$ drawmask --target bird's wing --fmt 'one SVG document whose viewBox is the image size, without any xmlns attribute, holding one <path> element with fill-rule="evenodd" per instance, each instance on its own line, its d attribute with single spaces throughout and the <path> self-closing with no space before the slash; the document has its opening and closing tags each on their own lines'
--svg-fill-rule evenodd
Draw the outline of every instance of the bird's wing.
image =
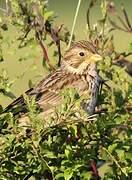
<svg viewBox="0 0 132 180">
<path fill-rule="evenodd" d="M 58 89 L 62 87 L 64 81 L 64 77 L 62 75 L 61 70 L 57 70 L 57 71 L 47 76 L 41 81 L 37 84 L 35 88 L 30 89 L 24 93 L 30 98 L 35 97 L 36 101 L 36 103 L 42 107 L 42 103 L 43 105 L 43 110 L 48 108 L 52 105 L 50 104 L 57 104 L 54 102 L 58 102 L 60 99 Z M 22 95 L 19 97 L 5 108 L 3 112 L 4 113 L 11 111 L 12 111 L 14 115 L 20 113 L 26 113 L 27 111 L 26 103 L 25 102 L 23 95 Z"/>
<path fill-rule="evenodd" d="M 44 97 L 44 101 L 45 99 L 47 103 L 51 95 L 52 98 L 56 96 L 56 94 L 52 91 L 50 91 L 50 86 L 51 88 L 53 84 L 54 85 L 57 81 L 61 79 L 61 70 L 59 70 L 47 76 L 41 81 L 39 82 L 41 83 L 37 84 L 35 88 L 32 88 L 25 92 L 24 94 L 26 94 L 29 98 L 29 99 L 33 97 L 35 97 L 37 103 L 39 100 L 41 103 L 42 96 Z M 15 115 L 19 113 L 26 113 L 28 111 L 26 105 L 23 95 L 22 95 L 19 97 L 5 108 L 3 111 L 3 113 L 9 112 L 11 111 Z"/>
<path fill-rule="evenodd" d="M 25 106 L 26 105 L 22 94 L 20 97 L 19 97 L 5 108 L 2 113 L 4 113 L 12 111 L 14 115 L 18 113 L 19 112 L 26 112 L 27 110 Z M 26 95 L 30 95 L 28 94 L 34 89 L 32 88 L 25 92 Z"/>
<path fill-rule="evenodd" d="M 81 76 L 70 73 L 69 74 L 65 74 L 60 71 L 57 71 L 57 72 L 48 78 L 43 81 L 42 81 L 38 84 L 32 93 L 32 94 L 36 94 L 36 101 L 40 108 L 42 108 L 44 112 L 45 111 L 51 109 L 52 109 L 58 105 L 59 104 L 60 104 L 61 99 L 60 94 L 60 90 L 62 90 L 64 88 L 71 88 L 71 87 L 76 89 L 81 96 L 85 91 L 86 95 L 88 91 L 88 84 Z"/>
<path fill-rule="evenodd" d="M 52 108 L 57 106 L 60 102 L 61 99 L 60 94 L 60 90 L 61 90 L 65 87 L 74 87 L 76 83 L 76 86 L 78 86 L 77 81 L 78 81 L 77 77 L 74 76 L 76 75 L 69 74 L 65 74 L 60 70 L 58 70 L 58 71 L 50 76 L 44 80 L 41 81 L 31 93 L 35 95 L 37 104 L 40 105 L 38 106 L 44 110 L 42 111 L 45 111 Z"/>
<path fill-rule="evenodd" d="M 61 90 L 65 87 L 75 87 L 79 92 L 83 91 L 82 92 L 88 89 L 87 83 L 84 83 L 82 79 L 78 75 L 76 76 L 72 74 L 66 74 L 62 73 L 61 69 L 60 69 L 46 77 L 38 84 L 36 86 L 34 89 L 31 89 L 26 92 L 29 98 L 35 97 L 36 102 L 39 107 L 44 111 L 46 111 L 50 109 L 54 109 L 52 108 L 55 107 L 60 103 L 61 98 L 59 94 L 60 90 Z M 28 111 L 26 106 L 25 101 L 22 94 L 22 96 L 21 96 L 8 106 L 7 107 L 4 111 L 5 112 L 12 111 L 13 108 L 14 110 L 17 105 L 17 110 L 16 110 L 12 113 L 16 114 L 21 113 L 25 113 Z"/>
</svg>

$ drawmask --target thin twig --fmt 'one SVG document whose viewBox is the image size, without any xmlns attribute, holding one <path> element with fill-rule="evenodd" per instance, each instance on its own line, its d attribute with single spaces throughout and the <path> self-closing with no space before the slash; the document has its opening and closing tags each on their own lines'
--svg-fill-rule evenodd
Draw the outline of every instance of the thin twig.
<svg viewBox="0 0 132 180">
<path fill-rule="evenodd" d="M 58 65 L 59 67 L 61 64 L 61 50 L 60 43 L 60 39 L 58 38 L 59 39 L 57 47 L 58 49 L 59 58 Z M 61 28 L 62 30 L 63 25 L 63 24 L 59 27 L 58 32 L 60 32 Z"/>
<path fill-rule="evenodd" d="M 115 23 L 115 22 L 110 19 L 109 20 L 110 22 L 113 27 L 117 29 L 125 32 L 130 32 L 128 30 L 124 29 L 116 24 Z"/>
<path fill-rule="evenodd" d="M 129 29 L 123 20 L 120 16 L 117 16 L 117 17 L 126 30 L 130 31 L 129 30 Z"/>
<path fill-rule="evenodd" d="M 87 25 L 89 32 L 91 31 L 90 22 L 90 11 L 92 7 L 93 7 L 96 2 L 96 0 L 91 0 L 88 7 L 86 16 L 87 20 Z"/>
<path fill-rule="evenodd" d="M 43 52 L 43 57 L 47 63 L 50 68 L 50 70 L 54 70 L 54 68 L 51 64 L 49 60 L 48 54 L 44 45 L 40 37 L 39 38 L 39 34 L 40 33 L 36 32 L 36 37 Z"/>
<path fill-rule="evenodd" d="M 54 70 L 54 68 L 51 64 L 49 60 L 49 58 L 45 47 L 43 43 L 41 43 L 43 42 L 39 40 L 39 44 L 43 52 L 43 58 L 45 59 L 51 70 Z"/>
<path fill-rule="evenodd" d="M 59 57 L 58 66 L 59 68 L 61 64 L 61 54 L 60 41 L 58 45 L 57 45 Z"/>
<path fill-rule="evenodd" d="M 122 168 L 118 162 L 112 154 L 104 147 L 101 148 L 106 152 L 107 152 L 107 153 L 111 159 L 117 166 L 126 177 L 127 175 Z"/>
<path fill-rule="evenodd" d="M 72 40 L 73 35 L 76 22 L 79 10 L 81 2 L 81 0 L 78 0 L 78 2 L 75 14 L 72 27 L 70 38 L 68 45 L 68 49 L 70 47 Z"/>
<path fill-rule="evenodd" d="M 6 12 L 6 10 L 2 8 L 0 8 L 0 11 L 4 12 L 5 14 Z"/>
<path fill-rule="evenodd" d="M 121 55 L 123 55 L 125 57 L 131 56 L 132 54 L 132 52 L 127 52 L 129 53 L 121 53 Z"/>
<path fill-rule="evenodd" d="M 30 32 L 31 30 L 31 28 L 29 28 L 21 39 L 20 43 L 18 47 L 19 48 L 20 48 L 23 42 L 26 38 Z"/>
<path fill-rule="evenodd" d="M 125 19 L 130 31 L 132 31 L 132 27 L 129 20 L 127 13 L 123 5 L 122 4 L 122 9 Z"/>
<path fill-rule="evenodd" d="M 87 25 L 89 32 L 91 30 L 90 23 L 90 18 L 89 20 L 90 12 L 90 4 L 87 10 L 87 18 L 86 16 L 87 20 Z"/>
<path fill-rule="evenodd" d="M 125 32 L 132 33 L 132 27 L 130 22 L 126 11 L 123 5 L 122 4 L 122 9 L 124 17 L 124 20 L 119 16 L 118 15 L 116 16 L 122 25 L 124 27 L 121 27 L 115 23 L 115 22 L 110 19 L 109 20 L 111 24 L 114 28 Z"/>
<path fill-rule="evenodd" d="M 8 2 L 9 4 L 8 0 L 6 0 L 6 12 L 8 15 L 9 11 L 9 9 Z"/>
<path fill-rule="evenodd" d="M 60 27 L 56 29 L 54 28 L 55 29 L 51 28 L 51 32 L 49 32 L 52 38 L 54 43 L 56 44 L 58 51 L 59 60 L 58 61 L 58 68 L 60 66 L 61 62 L 61 52 L 60 43 L 60 39 L 58 34 L 61 30 L 63 26 L 63 25 L 62 23 Z"/>
</svg>

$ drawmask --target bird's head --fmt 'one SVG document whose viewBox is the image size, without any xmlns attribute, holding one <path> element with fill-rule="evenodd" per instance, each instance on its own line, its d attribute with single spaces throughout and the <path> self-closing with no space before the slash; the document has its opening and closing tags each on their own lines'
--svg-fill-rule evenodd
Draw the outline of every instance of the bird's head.
<svg viewBox="0 0 132 180">
<path fill-rule="evenodd" d="M 86 41 L 82 40 L 84 41 L 75 42 L 75 43 L 71 45 L 71 47 L 65 52 L 63 61 L 62 62 L 62 68 L 67 69 L 65 70 L 72 72 L 70 73 L 82 74 L 87 72 L 85 71 L 88 71 L 90 67 L 95 68 L 96 68 L 96 63 L 102 59 L 102 58 L 98 53 L 96 48 L 90 42 Z"/>
</svg>

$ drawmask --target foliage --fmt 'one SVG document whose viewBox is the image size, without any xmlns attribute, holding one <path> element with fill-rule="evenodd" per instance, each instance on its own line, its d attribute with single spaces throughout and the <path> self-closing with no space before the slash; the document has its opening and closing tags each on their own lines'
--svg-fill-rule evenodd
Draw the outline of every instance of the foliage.
<svg viewBox="0 0 132 180">
<path fill-rule="evenodd" d="M 111 16 L 111 12 L 115 11 L 113 3 L 111 10 L 109 2 L 103 1 L 101 2 L 102 19 L 98 20 L 98 25 L 91 28 L 89 16 L 91 10 L 96 2 L 91 0 L 87 14 L 87 19 L 89 38 L 97 47 L 104 58 L 102 62 L 99 66 L 100 75 L 107 81 L 103 86 L 99 95 L 97 108 L 102 111 L 97 111 L 97 115 L 88 118 L 86 113 L 80 107 L 81 99 L 75 90 L 71 89 L 60 92 L 64 102 L 57 108 L 51 118 L 43 119 L 39 116 L 34 99 L 30 101 L 26 95 L 23 95 L 29 111 L 28 113 L 31 123 L 28 127 L 22 127 L 19 123 L 19 118 L 11 113 L 1 114 L 0 119 L 0 179 L 55 179 L 59 180 L 63 179 L 67 180 L 74 179 L 85 179 L 83 180 L 98 179 L 101 175 L 101 179 L 131 179 L 132 175 L 131 159 L 132 155 L 132 144 L 131 140 L 132 136 L 132 117 L 131 113 L 132 105 L 132 77 L 123 69 L 112 63 L 122 55 L 126 58 L 131 52 L 131 44 L 128 48 L 128 52 L 116 53 L 112 37 L 110 33 L 112 28 L 106 28 L 108 25 L 108 20 Z M 3 33 L 8 31 L 10 26 L 14 26 L 22 34 L 15 40 L 18 44 L 18 49 L 30 46 L 40 46 L 43 51 L 43 66 L 47 64 L 48 68 L 53 69 L 58 65 L 59 67 L 61 54 L 60 43 L 62 41 L 68 43 L 69 31 L 65 28 L 61 27 L 55 28 L 52 23 L 55 19 L 54 13 L 48 10 L 47 1 L 37 1 L 29 0 L 23 1 L 12 0 L 7 6 L 7 12 L 8 16 L 3 16 L 1 20 L 1 35 L 0 41 L 3 42 Z M 11 95 L 11 87 L 12 83 L 4 69 L 0 77 L 0 91 L 5 95 Z M 45 46 L 46 38 L 50 38 L 50 45 L 56 44 L 58 59 L 55 63 L 50 61 Z M 3 62 L 2 51 L 4 46 L 1 45 L 0 58 Z M 105 162 L 107 168 L 99 167 Z M 25 59 L 23 54 L 21 60 Z"/>
</svg>

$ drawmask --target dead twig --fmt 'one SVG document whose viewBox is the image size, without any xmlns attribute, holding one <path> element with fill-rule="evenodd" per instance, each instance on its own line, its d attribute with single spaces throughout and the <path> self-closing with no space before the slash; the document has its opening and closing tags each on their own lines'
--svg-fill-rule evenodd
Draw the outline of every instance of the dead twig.
<svg viewBox="0 0 132 180">
<path fill-rule="evenodd" d="M 127 13 L 123 5 L 122 6 L 122 10 L 125 18 L 126 24 L 127 22 L 128 28 L 131 32 L 132 31 L 132 27 L 129 20 Z"/>
<path fill-rule="evenodd" d="M 48 54 L 44 45 L 41 38 L 40 37 L 38 32 L 36 32 L 36 38 L 38 41 L 43 53 L 43 61 L 44 59 L 50 68 L 50 70 L 52 70 L 53 72 L 54 68 L 51 64 L 49 59 Z"/>
<path fill-rule="evenodd" d="M 91 9 L 95 4 L 97 0 L 91 0 L 88 7 L 86 14 L 87 26 L 90 33 L 91 31 L 90 18 L 90 13 Z"/>
<path fill-rule="evenodd" d="M 121 8 L 123 13 L 124 21 L 123 18 L 118 15 L 116 15 L 117 18 L 120 22 L 122 26 L 121 28 L 121 26 L 116 24 L 115 22 L 110 19 L 109 20 L 110 23 L 114 28 L 125 32 L 132 33 L 132 26 L 129 20 L 129 18 L 127 12 L 124 7 L 122 4 Z"/>
<path fill-rule="evenodd" d="M 129 31 L 129 29 L 123 20 L 120 16 L 117 16 L 118 19 L 124 27 L 124 31 L 125 30 Z"/>
<path fill-rule="evenodd" d="M 60 27 L 55 29 L 54 27 L 54 29 L 52 28 L 50 32 L 52 38 L 54 43 L 56 44 L 58 51 L 59 60 L 58 61 L 58 66 L 60 66 L 61 62 L 61 52 L 60 41 L 59 34 L 58 34 L 61 30 L 63 26 L 63 25 L 64 24 L 60 25 Z"/>
</svg>

